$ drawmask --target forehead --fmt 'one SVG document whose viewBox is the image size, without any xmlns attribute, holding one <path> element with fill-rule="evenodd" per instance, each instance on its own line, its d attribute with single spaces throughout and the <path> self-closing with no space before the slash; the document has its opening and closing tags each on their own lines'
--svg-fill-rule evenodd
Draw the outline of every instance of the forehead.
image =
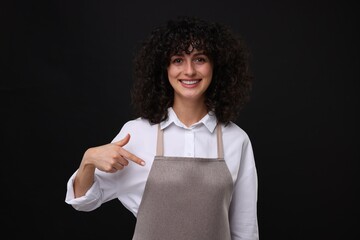
<svg viewBox="0 0 360 240">
<path fill-rule="evenodd" d="M 190 49 L 192 50 L 183 51 L 178 53 L 175 53 L 171 56 L 180 56 L 189 55 L 193 56 L 196 55 L 194 56 L 199 55 L 206 55 L 204 51 L 205 50 L 198 50 L 194 48 Z"/>
</svg>

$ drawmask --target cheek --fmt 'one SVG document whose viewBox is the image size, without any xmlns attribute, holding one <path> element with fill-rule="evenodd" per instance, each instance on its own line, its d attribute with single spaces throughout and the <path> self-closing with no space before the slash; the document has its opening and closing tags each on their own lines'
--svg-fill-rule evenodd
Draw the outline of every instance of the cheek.
<svg viewBox="0 0 360 240">
<path fill-rule="evenodd" d="M 199 69 L 205 77 L 206 76 L 212 76 L 213 70 L 212 65 L 210 64 L 206 64 L 202 65 L 200 69 Z"/>
<path fill-rule="evenodd" d="M 213 74 L 213 71 L 211 67 L 208 69 L 208 74 L 211 78 Z"/>
<path fill-rule="evenodd" d="M 211 67 L 209 67 L 205 69 L 204 70 L 203 74 L 209 78 L 211 79 L 213 74 L 213 71 Z"/>
<path fill-rule="evenodd" d="M 177 77 L 178 76 L 180 72 L 177 68 L 173 67 L 168 67 L 167 72 L 169 80 L 173 80 L 172 79 Z"/>
</svg>

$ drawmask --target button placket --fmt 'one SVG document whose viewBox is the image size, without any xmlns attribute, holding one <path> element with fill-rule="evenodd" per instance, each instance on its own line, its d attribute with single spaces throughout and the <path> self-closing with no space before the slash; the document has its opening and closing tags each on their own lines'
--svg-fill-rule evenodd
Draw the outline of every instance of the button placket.
<svg viewBox="0 0 360 240">
<path fill-rule="evenodd" d="M 189 130 L 185 132 L 185 156 L 188 157 L 194 157 L 194 132 L 190 130 Z"/>
</svg>

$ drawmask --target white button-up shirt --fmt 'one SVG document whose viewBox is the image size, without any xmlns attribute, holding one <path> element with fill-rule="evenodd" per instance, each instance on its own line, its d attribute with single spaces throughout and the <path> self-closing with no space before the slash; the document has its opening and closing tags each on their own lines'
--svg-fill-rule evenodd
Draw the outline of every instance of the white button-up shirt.
<svg viewBox="0 0 360 240">
<path fill-rule="evenodd" d="M 125 137 L 128 132 L 131 136 L 130 141 L 123 148 L 141 158 L 147 163 L 144 167 L 130 161 L 128 166 L 122 170 L 115 173 L 107 173 L 96 169 L 94 183 L 84 196 L 74 199 L 73 183 L 76 171 L 70 178 L 67 184 L 66 202 L 79 211 L 90 211 L 96 209 L 103 203 L 113 199 L 118 198 L 124 206 L 136 216 L 142 197 L 147 179 L 156 153 L 157 133 L 157 125 L 151 125 L 147 119 L 138 118 L 127 122 L 116 136 L 112 142 L 118 141 Z M 258 239 L 257 204 L 257 175 L 252 147 L 248 135 L 238 126 L 231 121 L 227 126 L 222 125 L 224 152 L 224 158 L 233 179 L 234 187 L 229 213 L 232 240 L 238 240 L 242 239 L 253 240 Z M 173 109 L 169 108 L 169 118 L 159 124 L 164 131 L 164 156 L 217 158 L 217 137 L 215 129 L 217 122 L 215 115 L 208 114 L 198 122 L 189 127 L 185 126 L 177 117 Z"/>
</svg>

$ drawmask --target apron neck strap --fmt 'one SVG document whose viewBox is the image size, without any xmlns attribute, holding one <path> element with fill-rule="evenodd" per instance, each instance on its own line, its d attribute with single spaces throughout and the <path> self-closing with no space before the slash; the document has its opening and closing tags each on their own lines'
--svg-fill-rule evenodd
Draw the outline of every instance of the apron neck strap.
<svg viewBox="0 0 360 240">
<path fill-rule="evenodd" d="M 223 142 L 222 133 L 222 129 L 220 123 L 217 123 L 216 127 L 217 135 L 217 148 L 218 158 L 220 159 L 224 159 Z"/>
<path fill-rule="evenodd" d="M 158 125 L 157 140 L 156 156 L 162 156 L 164 155 L 163 142 L 163 130 L 161 130 L 160 126 L 160 122 Z"/>
<path fill-rule="evenodd" d="M 217 139 L 217 150 L 219 160 L 224 158 L 223 143 L 222 135 L 222 131 L 220 123 L 217 123 L 216 127 Z M 164 131 L 160 129 L 160 124 L 158 124 L 157 143 L 156 152 L 156 156 L 164 156 L 164 143 L 163 145 Z"/>
</svg>

